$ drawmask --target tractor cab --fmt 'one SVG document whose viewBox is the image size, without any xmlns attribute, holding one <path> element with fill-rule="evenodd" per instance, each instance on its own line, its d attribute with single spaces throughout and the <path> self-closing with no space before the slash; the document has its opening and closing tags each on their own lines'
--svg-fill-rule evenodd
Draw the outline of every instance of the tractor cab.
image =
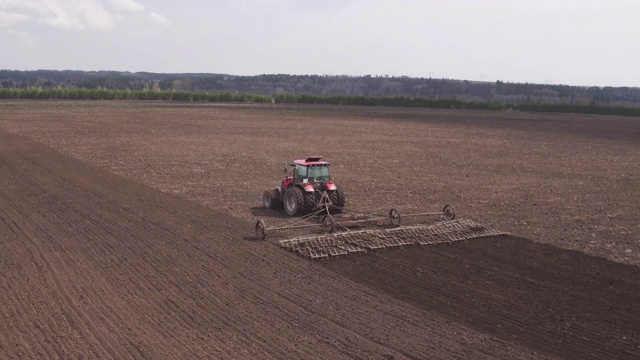
<svg viewBox="0 0 640 360">
<path fill-rule="evenodd" d="M 320 161 L 321 156 L 313 156 L 302 160 L 296 160 L 291 164 L 288 164 L 292 168 L 290 170 L 285 164 L 285 174 L 287 174 L 283 180 L 282 188 L 286 190 L 291 184 L 308 184 L 325 183 L 331 181 L 329 169 L 330 162 Z"/>
<path fill-rule="evenodd" d="M 325 182 L 330 181 L 330 176 L 328 163 L 319 165 L 317 164 L 311 165 L 293 164 L 293 175 L 294 183 L 321 183 Z"/>
</svg>

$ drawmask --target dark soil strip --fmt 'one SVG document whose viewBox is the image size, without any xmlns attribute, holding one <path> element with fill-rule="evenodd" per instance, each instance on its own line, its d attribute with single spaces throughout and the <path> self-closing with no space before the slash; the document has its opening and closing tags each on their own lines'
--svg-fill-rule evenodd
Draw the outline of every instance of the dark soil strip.
<svg viewBox="0 0 640 360">
<path fill-rule="evenodd" d="M 447 245 L 405 248 L 400 250 L 387 250 L 323 262 L 324 266 L 370 287 L 387 293 L 429 311 L 435 311 L 489 334 L 520 343 L 530 348 L 563 357 L 586 359 L 625 359 L 640 358 L 640 268 L 616 263 L 601 258 L 593 257 L 520 238 L 501 236 Z"/>
</svg>

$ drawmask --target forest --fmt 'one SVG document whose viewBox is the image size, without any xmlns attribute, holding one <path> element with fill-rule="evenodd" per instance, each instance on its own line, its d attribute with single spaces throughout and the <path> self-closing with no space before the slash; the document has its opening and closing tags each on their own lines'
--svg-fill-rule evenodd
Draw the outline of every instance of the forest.
<svg viewBox="0 0 640 360">
<path fill-rule="evenodd" d="M 501 81 L 489 82 L 447 79 L 377 76 L 290 75 L 283 74 L 242 76 L 222 74 L 191 73 L 173 74 L 141 72 L 50 70 L 22 71 L 0 70 L 0 99 L 126 99 L 149 100 L 199 101 L 281 102 L 298 103 L 427 107 L 594 113 L 640 115 L 640 87 L 588 87 L 552 84 L 514 83 Z"/>
</svg>

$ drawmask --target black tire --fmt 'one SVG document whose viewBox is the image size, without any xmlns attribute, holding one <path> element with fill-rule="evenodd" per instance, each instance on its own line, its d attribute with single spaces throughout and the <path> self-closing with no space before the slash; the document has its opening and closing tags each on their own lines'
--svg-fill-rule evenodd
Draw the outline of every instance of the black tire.
<svg viewBox="0 0 640 360">
<path fill-rule="evenodd" d="M 446 205 L 443 209 L 443 216 L 445 220 L 450 221 L 454 220 L 456 216 L 454 208 L 450 205 Z"/>
<path fill-rule="evenodd" d="M 260 220 L 256 223 L 255 228 L 256 238 L 259 240 L 265 240 L 267 233 L 267 228 L 265 222 L 262 220 Z"/>
<path fill-rule="evenodd" d="M 301 189 L 292 185 L 289 189 L 287 189 L 284 195 L 284 206 L 286 213 L 290 216 L 297 216 L 302 214 L 305 209 L 305 197 Z"/>
<path fill-rule="evenodd" d="M 274 209 L 281 209 L 283 205 L 281 194 L 279 189 L 274 189 L 273 191 L 275 195 Z"/>
<path fill-rule="evenodd" d="M 274 209 L 279 208 L 282 204 L 282 203 L 279 196 L 279 191 L 276 189 L 272 190 L 268 190 L 263 193 L 263 206 L 267 209 Z"/>
<path fill-rule="evenodd" d="M 304 192 L 304 200 L 305 198 L 304 205 L 303 214 L 307 214 L 313 212 L 311 211 L 315 210 L 316 204 L 316 192 Z"/>
<path fill-rule="evenodd" d="M 333 211 L 337 213 L 341 212 L 344 207 L 346 202 L 346 198 L 344 192 L 339 188 L 333 191 L 328 191 L 329 198 L 334 206 Z"/>
<path fill-rule="evenodd" d="M 334 218 L 330 215 L 325 215 L 322 220 L 322 229 L 324 233 L 331 233 L 334 231 L 335 227 Z"/>
<path fill-rule="evenodd" d="M 390 225 L 395 226 L 395 227 L 400 226 L 401 222 L 401 217 L 398 211 L 394 208 L 392 208 L 389 212 L 389 219 Z"/>
</svg>

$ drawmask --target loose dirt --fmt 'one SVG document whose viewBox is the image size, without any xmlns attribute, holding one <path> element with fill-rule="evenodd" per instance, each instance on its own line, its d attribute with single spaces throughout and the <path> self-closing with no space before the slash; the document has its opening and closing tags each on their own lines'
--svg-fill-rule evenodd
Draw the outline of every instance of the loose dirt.
<svg viewBox="0 0 640 360">
<path fill-rule="evenodd" d="M 640 126 L 636 119 L 499 113 L 496 120 L 485 113 L 357 108 L 257 106 L 79 102 L 1 102 L 0 108 L 0 141 L 0 337 L 0 357 L 5 358 L 541 358 L 640 358 L 640 273 L 638 265 L 637 218 L 638 168 L 631 166 L 638 159 Z M 267 214 L 258 208 L 261 191 L 278 181 L 281 162 L 291 160 L 293 148 L 302 156 L 319 152 L 328 157 L 353 209 L 384 209 L 391 204 L 409 210 L 453 204 L 460 215 L 532 240 L 508 236 L 473 240 L 445 246 L 410 247 L 313 262 L 279 249 L 274 243 L 250 241 L 254 217 L 268 215 L 269 221 L 278 222 L 279 214 Z"/>
<path fill-rule="evenodd" d="M 640 166 L 640 118 L 562 114 L 350 107 L 275 105 L 161 103 L 152 102 L 46 102 L 3 102 L 0 107 L 0 125 L 8 131 L 28 136 L 63 152 L 135 181 L 250 221 L 258 217 L 273 216 L 260 210 L 260 196 L 264 190 L 275 186 L 281 178 L 283 163 L 312 154 L 324 155 L 331 162 L 334 176 L 347 193 L 349 210 L 384 213 L 394 206 L 402 213 L 440 210 L 444 204 L 453 204 L 460 216 L 515 235 L 631 264 L 640 265 Z"/>
<path fill-rule="evenodd" d="M 464 358 L 472 354 L 488 358 L 535 357 L 534 351 L 487 335 L 359 284 L 264 242 L 245 241 L 250 224 L 231 216 L 131 182 L 60 154 L 30 140 L 0 132 L 0 303 L 0 358 L 7 358 L 282 358 Z"/>
<path fill-rule="evenodd" d="M 407 302 L 426 311 L 434 311 L 460 323 L 466 324 L 484 333 L 565 358 L 622 359 L 640 356 L 640 283 L 638 267 L 615 263 L 599 258 L 520 238 L 502 236 L 492 238 L 476 239 L 463 243 L 404 248 L 323 262 L 324 266 L 358 282 Z"/>
</svg>

